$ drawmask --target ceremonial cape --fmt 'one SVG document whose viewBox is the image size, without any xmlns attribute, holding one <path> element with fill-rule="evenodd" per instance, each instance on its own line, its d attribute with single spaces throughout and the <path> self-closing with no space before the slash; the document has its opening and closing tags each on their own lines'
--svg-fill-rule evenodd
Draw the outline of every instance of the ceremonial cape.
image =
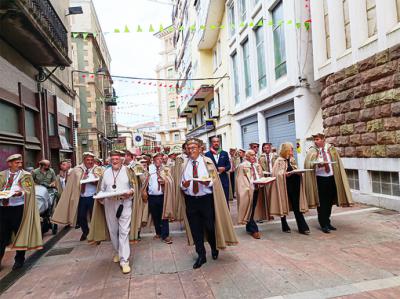
<svg viewBox="0 0 400 299">
<path fill-rule="evenodd" d="M 245 161 L 241 164 L 240 164 L 237 170 L 237 174 L 236 181 L 238 193 L 237 194 L 238 218 L 238 224 L 246 224 L 249 222 L 250 218 L 253 208 L 253 197 L 255 186 L 252 182 L 251 164 L 249 161 Z M 262 186 L 259 190 L 257 203 L 254 215 L 254 220 L 268 220 L 267 212 L 267 208 L 264 193 L 261 191 L 266 188 Z M 255 166 L 259 177 L 263 177 L 262 170 L 261 166 L 255 162 Z"/>
<path fill-rule="evenodd" d="M 104 206 L 99 200 L 95 200 L 93 210 L 88 238 L 88 243 L 93 243 L 110 240 L 110 237 L 105 215 Z M 131 221 L 130 232 L 129 237 L 130 241 L 137 240 L 137 235 L 140 228 L 138 225 L 140 225 L 136 218 L 138 214 L 137 211 L 142 206 L 136 203 L 142 200 L 140 193 L 139 185 L 137 177 L 132 169 L 126 166 L 127 175 L 131 186 L 134 190 L 132 206 Z M 103 200 L 116 200 L 111 198 L 107 198 Z M 98 191 L 101 185 L 101 180 L 98 185 Z"/>
<path fill-rule="evenodd" d="M 335 200 L 335 204 L 342 207 L 347 207 L 353 204 L 352 196 L 347 176 L 341 159 L 336 149 L 332 144 L 328 144 L 328 150 L 327 154 L 329 154 L 332 161 L 337 163 L 331 164 L 333 171 L 337 192 L 337 197 Z M 308 151 L 305 160 L 304 164 L 304 168 L 313 169 L 315 171 L 306 172 L 305 175 L 305 186 L 308 204 L 310 208 L 315 208 L 319 206 L 319 200 L 316 176 L 315 170 L 318 165 L 312 162 L 318 160 L 319 150 L 316 146 L 312 146 Z"/>
<path fill-rule="evenodd" d="M 274 164 L 272 171 L 272 176 L 277 178 L 271 187 L 271 198 L 269 210 L 270 214 L 282 217 L 288 215 L 289 211 L 293 210 L 289 201 L 287 193 L 286 177 L 287 167 L 288 167 L 287 160 L 281 157 L 278 157 Z M 305 192 L 304 184 L 302 174 L 300 174 L 300 191 L 299 206 L 300 212 L 304 213 L 308 211 L 308 207 Z M 293 169 L 297 169 L 296 162 L 294 158 L 290 158 L 290 163 Z M 291 174 L 294 175 L 299 175 L 297 174 Z"/>
<path fill-rule="evenodd" d="M 213 196 L 215 216 L 215 234 L 217 246 L 218 249 L 225 249 L 227 246 L 236 245 L 238 242 L 234 229 L 231 217 L 226 202 L 225 196 L 219 177 L 217 170 L 212 160 L 204 156 L 199 156 L 203 158 L 209 175 L 212 179 L 213 185 Z M 193 245 L 194 244 L 192 235 L 188 221 L 187 216 L 185 212 L 184 217 L 185 226 L 189 245 Z M 182 177 L 188 163 L 189 159 L 185 159 L 183 166 L 181 170 L 180 179 L 178 183 L 180 187 Z M 183 211 L 186 211 L 186 207 L 184 199 L 180 203 L 182 206 Z"/>
<path fill-rule="evenodd" d="M 171 170 L 169 167 L 162 165 L 161 167 L 160 174 L 161 178 L 165 181 L 164 190 L 164 202 L 163 206 L 162 219 L 167 219 L 170 221 L 174 221 L 175 219 L 175 191 L 173 179 L 171 175 Z M 146 177 L 145 182 L 143 189 L 142 196 L 145 201 L 149 200 L 148 199 L 148 193 L 147 189 L 149 184 L 150 174 L 148 173 Z"/>
<path fill-rule="evenodd" d="M 24 193 L 24 206 L 22 220 L 17 233 L 12 235 L 11 242 L 8 246 L 13 250 L 29 250 L 42 249 L 43 242 L 42 239 L 40 217 L 36 202 L 35 193 L 34 182 L 31 174 L 23 170 L 21 172 L 18 184 L 22 189 Z M 7 182 L 7 170 L 0 172 L 0 190 L 3 190 Z"/>
<path fill-rule="evenodd" d="M 58 224 L 75 226 L 77 219 L 77 212 L 81 191 L 81 186 L 80 181 L 84 175 L 85 169 L 84 165 L 82 164 L 75 167 L 68 176 L 68 180 L 65 189 L 62 193 L 59 201 L 54 212 L 53 216 L 51 221 Z M 93 174 L 97 177 L 101 177 L 103 173 L 103 168 L 99 166 L 94 166 L 93 170 Z"/>
<path fill-rule="evenodd" d="M 262 153 L 259 159 L 259 163 L 261 166 L 263 171 L 270 172 L 272 172 L 272 169 L 270 169 L 269 164 L 267 162 L 267 158 L 265 153 Z M 278 157 L 279 156 L 275 153 L 270 153 L 270 158 L 272 166 L 272 168 L 275 162 Z"/>
<path fill-rule="evenodd" d="M 185 162 L 188 159 L 183 156 L 184 155 L 180 155 L 176 158 L 173 170 L 174 177 L 173 175 L 173 177 L 175 185 L 174 186 L 175 190 L 174 195 L 175 193 L 175 202 L 174 200 L 175 208 L 174 206 L 175 212 L 175 219 L 178 221 L 183 221 L 184 219 L 185 211 L 184 206 L 185 208 L 185 200 L 180 186 L 182 175 L 183 166 Z"/>
</svg>

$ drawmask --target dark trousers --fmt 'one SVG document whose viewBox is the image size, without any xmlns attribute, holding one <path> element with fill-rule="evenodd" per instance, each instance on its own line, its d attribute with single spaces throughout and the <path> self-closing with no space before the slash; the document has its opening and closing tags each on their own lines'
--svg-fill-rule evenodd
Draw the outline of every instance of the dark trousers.
<svg viewBox="0 0 400 299">
<path fill-rule="evenodd" d="M 21 206 L 16 206 L 0 207 L 0 263 L 5 252 L 6 246 L 11 243 L 11 238 L 13 233 L 17 234 L 18 231 L 21 224 L 22 219 L 23 215 L 24 205 L 19 205 Z M 15 262 L 22 263 L 25 261 L 25 251 L 17 250 L 15 258 Z"/>
<path fill-rule="evenodd" d="M 153 220 L 156 232 L 157 235 L 161 236 L 162 239 L 168 238 L 169 234 L 169 223 L 168 219 L 162 219 L 163 208 L 164 202 L 164 195 L 149 195 L 148 202 L 149 206 L 149 210 Z"/>
<path fill-rule="evenodd" d="M 249 221 L 246 225 L 246 231 L 250 233 L 254 233 L 259 231 L 256 222 L 255 223 L 254 218 L 255 210 L 257 205 L 259 190 L 257 189 L 255 190 L 254 190 L 252 202 L 252 210 L 251 215 Z"/>
<path fill-rule="evenodd" d="M 235 172 L 231 172 L 230 174 L 230 178 L 232 191 L 233 197 L 235 197 Z"/>
<path fill-rule="evenodd" d="M 304 232 L 309 230 L 309 228 L 305 220 L 304 216 L 302 212 L 300 212 L 300 180 L 293 182 L 289 187 L 289 183 L 287 186 L 287 192 L 289 201 L 292 207 L 293 213 L 294 213 L 298 229 L 300 232 Z"/>
<path fill-rule="evenodd" d="M 213 194 L 202 196 L 193 196 L 185 195 L 186 208 L 186 212 L 189 224 L 192 234 L 195 245 L 196 251 L 199 257 L 206 257 L 206 250 L 204 244 L 204 234 L 206 233 L 208 241 L 210 245 L 212 251 L 217 250 L 216 244 L 215 229 L 215 215 L 213 199 Z"/>
<path fill-rule="evenodd" d="M 318 213 L 318 220 L 321 227 L 325 227 L 331 225 L 330 218 L 332 209 L 332 205 L 333 205 L 337 196 L 336 184 L 335 183 L 334 176 L 325 177 L 317 176 L 317 181 L 318 193 L 320 205 L 317 209 Z"/>
<path fill-rule="evenodd" d="M 93 209 L 94 201 L 93 197 L 80 197 L 78 207 L 77 223 L 80 227 L 82 231 L 83 234 L 87 236 L 89 233 L 88 218 L 88 214 L 90 214 L 90 218 L 91 217 Z"/>
</svg>

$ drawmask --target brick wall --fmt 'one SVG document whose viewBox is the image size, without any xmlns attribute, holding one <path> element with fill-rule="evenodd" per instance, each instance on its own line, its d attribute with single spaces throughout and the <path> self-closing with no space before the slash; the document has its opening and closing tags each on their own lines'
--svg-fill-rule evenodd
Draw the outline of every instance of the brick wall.
<svg viewBox="0 0 400 299">
<path fill-rule="evenodd" d="M 328 141 L 337 146 L 342 156 L 366 158 L 373 157 L 400 157 L 400 44 L 394 47 L 379 53 L 354 65 L 327 77 L 322 80 L 323 87 L 321 95 L 324 131 Z"/>
</svg>

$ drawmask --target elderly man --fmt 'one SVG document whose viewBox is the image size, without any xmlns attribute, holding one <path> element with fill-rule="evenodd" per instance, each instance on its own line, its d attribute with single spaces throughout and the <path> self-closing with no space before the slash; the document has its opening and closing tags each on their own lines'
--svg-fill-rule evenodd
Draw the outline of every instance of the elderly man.
<svg viewBox="0 0 400 299">
<path fill-rule="evenodd" d="M 219 137 L 215 136 L 211 140 L 211 145 L 210 150 L 204 155 L 209 158 L 213 161 L 213 162 L 218 171 L 219 175 L 226 199 L 227 204 L 229 208 L 229 180 L 228 173 L 231 168 L 228 152 L 222 150 L 220 146 L 220 141 Z"/>
<path fill-rule="evenodd" d="M 127 149 L 125 152 L 125 154 L 124 165 L 125 165 L 131 168 L 135 167 L 138 163 L 139 164 L 136 160 L 137 155 L 135 150 L 131 149 Z"/>
<path fill-rule="evenodd" d="M 113 151 L 110 153 L 111 167 L 105 170 L 102 179 L 100 187 L 101 192 L 113 193 L 114 192 L 119 195 L 112 196 L 97 200 L 94 208 L 91 225 L 92 229 L 88 238 L 89 242 L 97 242 L 106 240 L 109 234 L 115 253 L 113 260 L 115 263 L 119 263 L 124 274 L 130 273 L 131 269 L 129 264 L 130 250 L 129 240 L 133 232 L 131 226 L 134 207 L 133 200 L 138 200 L 138 184 L 136 176 L 132 169 L 123 164 L 123 154 L 118 151 Z M 108 229 L 108 233 L 104 232 Z"/>
<path fill-rule="evenodd" d="M 259 143 L 255 142 L 253 142 L 249 144 L 249 149 L 253 150 L 256 154 L 257 161 L 258 163 L 259 153 L 259 145 L 260 147 Z"/>
<path fill-rule="evenodd" d="M 310 169 L 315 169 L 315 171 L 305 173 L 305 181 L 306 195 L 309 208 L 313 208 L 317 207 L 318 213 L 318 220 L 322 230 L 325 234 L 337 229 L 331 225 L 330 217 L 333 204 L 344 207 L 352 206 L 353 201 L 346 173 L 338 152 L 334 146 L 325 142 L 325 136 L 322 132 L 312 136 L 315 144 L 308 150 L 305 161 L 304 167 Z"/>
<path fill-rule="evenodd" d="M 15 262 L 12 270 L 20 269 L 23 265 L 25 260 L 25 250 L 30 250 L 41 249 L 43 244 L 42 240 L 40 220 L 39 212 L 36 204 L 34 184 L 31 174 L 22 169 L 23 165 L 22 156 L 18 153 L 7 158 L 8 169 L 4 171 L 0 172 L 0 188 L 2 195 L 0 202 L 0 269 L 1 267 L 1 262 L 7 246 L 16 251 Z M 10 198 L 8 194 L 12 195 Z"/>
<path fill-rule="evenodd" d="M 187 143 L 187 148 L 189 157 L 185 160 L 182 168 L 180 185 L 185 197 L 185 214 L 187 221 L 186 231 L 188 235 L 189 244 L 194 243 L 198 257 L 193 267 L 195 269 L 200 268 L 206 261 L 206 250 L 204 244 L 204 236 L 206 235 L 211 248 L 211 253 L 214 260 L 218 258 L 219 253 L 218 249 L 223 249 L 228 245 L 235 245 L 237 241 L 232 222 L 226 202 L 225 196 L 217 170 L 212 160 L 200 154 L 202 144 L 197 139 L 190 139 Z"/>
<path fill-rule="evenodd" d="M 70 173 L 70 165 L 67 160 L 63 160 L 59 163 L 59 167 L 60 171 L 56 178 L 56 186 L 59 197 L 62 193 L 66 186 L 67 180 L 68 182 L 68 177 Z"/>
<path fill-rule="evenodd" d="M 103 168 L 95 165 L 95 154 L 86 151 L 83 155 L 83 163 L 72 170 L 68 179 L 65 190 L 63 192 L 53 215 L 52 222 L 58 224 L 75 226 L 77 224 L 81 227 L 82 233 L 80 240 L 82 241 L 86 240 L 89 232 L 88 219 L 88 215 L 92 214 L 94 200 L 93 197 L 97 190 L 97 184 L 103 173 Z"/>
<path fill-rule="evenodd" d="M 278 156 L 277 154 L 272 152 L 272 144 L 268 142 L 262 144 L 262 153 L 259 160 L 259 163 L 264 171 L 270 173 L 272 172 L 273 165 Z"/>
<path fill-rule="evenodd" d="M 55 188 L 56 186 L 56 175 L 54 171 L 50 166 L 50 161 L 46 160 L 41 160 L 39 163 L 39 167 L 32 171 L 32 177 L 36 185 L 41 185 L 47 188 Z"/>
<path fill-rule="evenodd" d="M 153 156 L 153 162 L 149 167 L 149 172 L 146 176 L 146 180 L 143 192 L 144 192 L 143 198 L 148 200 L 149 211 L 152 217 L 156 233 L 154 239 L 160 239 L 167 244 L 172 244 L 172 240 L 169 235 L 169 221 L 173 221 L 175 219 L 174 200 L 174 186 L 173 179 L 171 175 L 170 168 L 163 164 L 163 153 L 155 153 Z"/>
<path fill-rule="evenodd" d="M 252 150 L 247 150 L 245 157 L 245 161 L 239 165 L 237 171 L 236 186 L 237 184 L 238 220 L 238 224 L 246 224 L 246 231 L 255 239 L 260 239 L 261 237 L 258 227 L 254 219 L 260 220 L 264 220 L 268 219 L 267 213 L 267 209 L 264 195 L 261 190 L 265 186 L 254 184 L 254 182 L 263 176 L 261 166 L 256 161 L 256 153 Z"/>
</svg>

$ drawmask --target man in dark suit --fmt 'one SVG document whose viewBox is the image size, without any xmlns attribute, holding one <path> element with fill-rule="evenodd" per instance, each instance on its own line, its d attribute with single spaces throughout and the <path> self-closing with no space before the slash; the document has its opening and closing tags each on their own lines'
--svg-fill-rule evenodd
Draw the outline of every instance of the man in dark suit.
<svg viewBox="0 0 400 299">
<path fill-rule="evenodd" d="M 230 170 L 231 166 L 228 153 L 220 148 L 220 139 L 216 136 L 211 139 L 211 145 L 210 150 L 204 155 L 212 159 L 219 173 L 219 175 L 224 191 L 227 203 L 229 208 L 229 182 L 228 171 Z"/>
</svg>

